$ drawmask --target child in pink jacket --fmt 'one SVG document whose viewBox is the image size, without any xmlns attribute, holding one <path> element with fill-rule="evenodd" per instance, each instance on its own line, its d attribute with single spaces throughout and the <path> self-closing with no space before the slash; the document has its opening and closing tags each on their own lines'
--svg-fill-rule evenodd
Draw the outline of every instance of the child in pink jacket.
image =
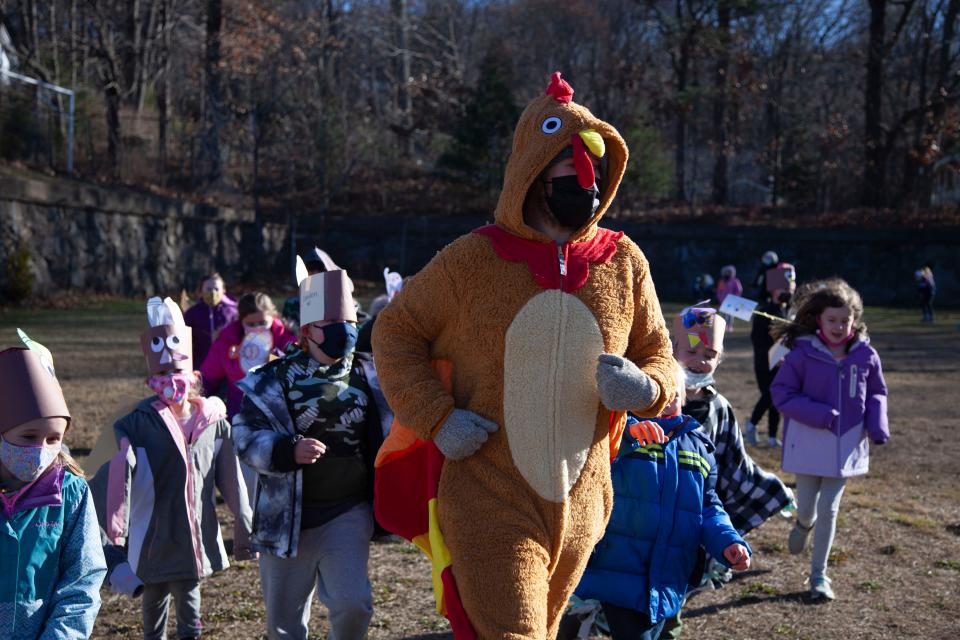
<svg viewBox="0 0 960 640">
<path fill-rule="evenodd" d="M 206 395 L 222 395 L 226 401 L 228 416 L 231 420 L 239 410 L 243 394 L 236 384 L 248 374 L 248 365 L 242 356 L 245 339 L 252 333 L 263 334 L 268 355 L 281 356 L 288 345 L 296 341 L 296 336 L 286 328 L 280 319 L 272 300 L 264 293 L 254 292 L 243 295 L 238 302 L 238 319 L 223 328 L 211 348 L 200 369 Z M 221 388 L 226 385 L 225 393 Z"/>
</svg>

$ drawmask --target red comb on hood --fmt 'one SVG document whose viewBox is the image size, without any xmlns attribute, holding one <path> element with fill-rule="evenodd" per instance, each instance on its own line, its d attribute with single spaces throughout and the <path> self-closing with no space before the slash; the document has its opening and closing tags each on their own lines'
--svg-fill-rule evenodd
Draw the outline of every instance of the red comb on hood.
<svg viewBox="0 0 960 640">
<path fill-rule="evenodd" d="M 571 102 L 574 91 L 571 85 L 561 78 L 561 73 L 558 71 L 552 74 L 550 83 L 545 92 L 547 95 L 552 95 L 557 102 L 566 103 Z"/>
</svg>

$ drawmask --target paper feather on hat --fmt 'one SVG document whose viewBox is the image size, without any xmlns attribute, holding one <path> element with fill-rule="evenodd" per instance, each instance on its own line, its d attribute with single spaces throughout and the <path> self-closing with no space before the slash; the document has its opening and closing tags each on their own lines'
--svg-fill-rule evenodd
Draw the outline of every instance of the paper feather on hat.
<svg viewBox="0 0 960 640">
<path fill-rule="evenodd" d="M 389 268 L 384 268 L 383 272 L 388 300 L 392 300 L 396 294 L 400 291 L 403 285 L 403 281 L 402 277 L 399 273 L 390 271 Z"/>
<path fill-rule="evenodd" d="M 673 327 L 674 338 L 680 347 L 693 349 L 702 343 L 712 349 L 719 351 L 723 349 L 723 339 L 726 328 L 726 322 L 717 312 L 714 308 L 703 306 L 710 303 L 707 299 L 683 310 L 674 318 Z"/>
</svg>

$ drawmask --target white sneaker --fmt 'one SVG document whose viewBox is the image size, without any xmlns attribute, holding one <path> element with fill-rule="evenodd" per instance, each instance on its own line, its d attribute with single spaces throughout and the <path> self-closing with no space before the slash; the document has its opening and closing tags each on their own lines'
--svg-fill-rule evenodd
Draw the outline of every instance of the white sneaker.
<svg viewBox="0 0 960 640">
<path fill-rule="evenodd" d="M 825 576 L 821 576 L 817 577 L 811 577 L 810 582 L 811 586 L 810 591 L 811 598 L 815 600 L 823 599 L 831 601 L 835 599 L 835 595 L 831 587 L 831 580 Z"/>
<path fill-rule="evenodd" d="M 777 438 L 773 437 L 769 437 L 767 443 L 769 447 L 782 447 L 782 441 Z"/>
<path fill-rule="evenodd" d="M 745 439 L 746 443 L 754 446 L 758 445 L 757 432 L 757 426 L 749 420 L 745 424 Z"/>
</svg>

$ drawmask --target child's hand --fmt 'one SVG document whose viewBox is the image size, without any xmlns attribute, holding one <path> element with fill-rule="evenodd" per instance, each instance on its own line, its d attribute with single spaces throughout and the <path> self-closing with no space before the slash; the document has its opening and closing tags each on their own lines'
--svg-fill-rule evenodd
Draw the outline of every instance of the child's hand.
<svg viewBox="0 0 960 640">
<path fill-rule="evenodd" d="M 728 546 L 724 551 L 724 557 L 730 565 L 733 570 L 738 571 L 743 571 L 749 569 L 750 565 L 750 556 L 746 548 L 738 543 L 735 543 Z"/>
<path fill-rule="evenodd" d="M 660 426 L 650 421 L 641 421 L 630 426 L 630 434 L 640 442 L 642 446 L 652 443 L 657 443 L 662 444 L 667 442 L 668 440 Z"/>
<path fill-rule="evenodd" d="M 297 464 L 303 465 L 312 464 L 324 454 L 326 450 L 326 445 L 316 439 L 310 438 L 303 438 L 296 442 L 294 449 L 294 458 Z"/>
</svg>

